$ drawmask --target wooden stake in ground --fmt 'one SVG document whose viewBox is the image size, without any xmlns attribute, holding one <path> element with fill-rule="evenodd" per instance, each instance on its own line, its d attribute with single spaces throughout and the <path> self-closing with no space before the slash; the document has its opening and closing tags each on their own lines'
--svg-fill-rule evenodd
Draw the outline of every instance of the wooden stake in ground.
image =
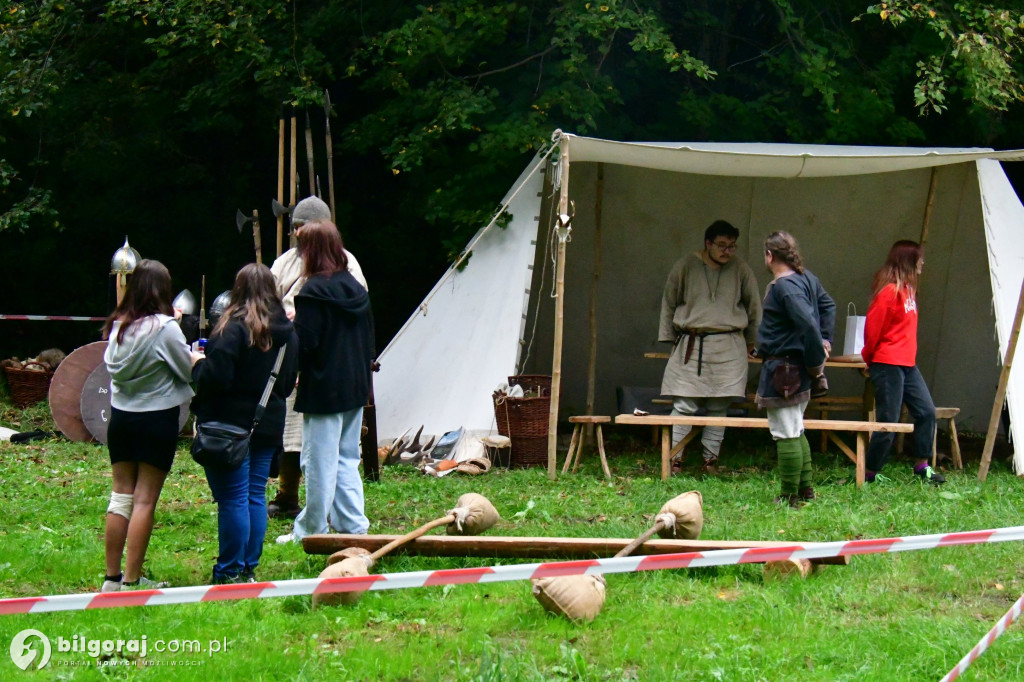
<svg viewBox="0 0 1024 682">
<path fill-rule="evenodd" d="M 990 465 L 998 425 L 1008 385 L 1008 381 L 1024 315 L 1024 281 L 1022 286 L 1007 348 L 1003 361 L 987 432 L 979 470 L 978 480 L 982 482 L 986 480 Z"/>
<path fill-rule="evenodd" d="M 562 134 L 559 164 L 561 173 L 560 182 L 560 194 L 558 206 L 556 268 L 555 281 L 556 285 L 555 304 L 554 338 L 552 368 L 552 378 L 548 433 L 548 478 L 552 480 L 556 479 L 557 463 L 557 428 L 561 378 L 564 306 L 564 281 L 566 250 L 566 244 L 571 233 L 570 223 L 572 218 L 568 196 L 569 166 L 568 139 Z"/>
<path fill-rule="evenodd" d="M 279 121 L 278 159 L 279 157 L 278 170 L 278 195 L 277 199 L 279 204 L 283 205 L 285 201 L 285 176 L 284 172 L 285 158 L 285 128 L 286 120 L 282 109 Z M 276 220 L 275 258 L 280 257 L 283 249 L 283 222 L 284 218 L 283 214 L 278 214 Z"/>
<path fill-rule="evenodd" d="M 591 621 L 599 614 L 606 597 L 606 582 L 604 576 L 583 574 L 532 579 L 532 594 L 547 611 L 561 615 L 575 622 Z M 666 537 L 677 537 L 683 539 L 694 539 L 699 536 L 703 524 L 702 497 L 698 491 L 690 491 L 668 501 L 659 512 L 654 525 L 616 554 L 615 558 L 628 556 L 656 534 Z"/>
<path fill-rule="evenodd" d="M 495 507 L 483 496 L 475 493 L 467 493 L 459 498 L 455 507 L 444 516 L 429 522 L 402 537 L 391 542 L 372 553 L 348 548 L 332 555 L 328 560 L 328 565 L 318 578 L 331 578 L 369 575 L 368 571 L 378 559 L 394 549 L 423 535 L 434 528 L 445 525 L 449 535 L 474 535 L 484 532 L 501 519 Z M 332 592 L 327 584 L 313 594 L 313 608 L 323 605 L 354 604 L 360 597 L 362 592 Z"/>
<path fill-rule="evenodd" d="M 289 177 L 290 187 L 290 200 L 289 207 L 294 208 L 297 202 L 297 175 L 296 160 L 297 146 L 296 113 L 293 106 L 290 124 L 290 173 Z M 290 229 L 290 249 L 297 246 L 294 230 Z"/>
</svg>

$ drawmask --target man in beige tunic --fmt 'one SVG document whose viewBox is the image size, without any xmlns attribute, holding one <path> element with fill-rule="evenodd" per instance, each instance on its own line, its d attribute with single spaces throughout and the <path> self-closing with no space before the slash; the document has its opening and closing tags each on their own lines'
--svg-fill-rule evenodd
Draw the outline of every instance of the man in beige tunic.
<svg viewBox="0 0 1024 682">
<path fill-rule="evenodd" d="M 661 394 L 674 398 L 672 415 L 692 415 L 703 407 L 709 416 L 725 416 L 733 399 L 745 397 L 749 354 L 754 347 L 761 316 L 760 298 L 754 273 L 747 264 L 734 257 L 739 230 L 725 220 L 717 220 L 705 230 L 703 251 L 685 256 L 674 265 L 667 279 L 662 300 L 658 341 L 674 344 L 664 373 Z M 725 431 L 723 426 L 704 427 L 702 438 L 704 472 L 714 472 Z M 691 431 L 691 426 L 673 426 L 673 446 Z"/>
<path fill-rule="evenodd" d="M 298 497 L 301 474 L 299 461 L 302 443 L 302 415 L 294 411 L 296 393 L 292 392 L 286 401 L 287 409 L 284 436 L 284 450 L 279 459 L 279 489 L 275 499 L 268 504 L 268 516 L 295 518 L 301 510 Z M 296 248 L 291 248 L 276 259 L 271 267 L 288 319 L 294 318 L 294 299 L 306 280 L 302 275 L 303 263 Z M 298 202 L 291 215 L 292 229 L 296 231 L 307 223 L 331 221 L 331 214 L 328 205 L 316 196 L 310 196 Z M 346 249 L 349 271 L 364 288 L 368 288 L 360 266 L 354 255 Z"/>
</svg>

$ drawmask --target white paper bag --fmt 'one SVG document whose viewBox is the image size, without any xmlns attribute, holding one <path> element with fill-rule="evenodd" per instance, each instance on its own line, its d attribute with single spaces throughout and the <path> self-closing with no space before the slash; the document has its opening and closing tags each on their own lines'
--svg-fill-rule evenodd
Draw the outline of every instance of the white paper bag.
<svg viewBox="0 0 1024 682">
<path fill-rule="evenodd" d="M 846 326 L 844 343 L 843 348 L 843 355 L 855 355 L 860 353 L 864 344 L 864 332 L 866 320 L 866 316 L 857 316 L 855 306 L 851 301 L 848 305 L 848 313 L 846 319 Z"/>
</svg>

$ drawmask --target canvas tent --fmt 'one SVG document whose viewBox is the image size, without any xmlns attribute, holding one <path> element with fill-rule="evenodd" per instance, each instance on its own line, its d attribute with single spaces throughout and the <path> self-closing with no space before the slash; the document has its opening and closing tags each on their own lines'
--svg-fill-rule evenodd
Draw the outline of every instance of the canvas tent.
<svg viewBox="0 0 1024 682">
<path fill-rule="evenodd" d="M 787 229 L 799 239 L 806 263 L 820 278 L 839 306 L 836 335 L 842 339 L 848 303 L 863 314 L 869 301 L 871 280 L 893 241 L 906 238 L 926 242 L 926 261 L 920 292 L 919 365 L 938 405 L 961 407 L 960 425 L 985 431 L 1024 278 L 1024 210 L 999 162 L 1023 160 L 1024 152 L 981 149 L 848 147 L 815 145 L 616 142 L 556 133 L 554 149 L 534 158 L 502 202 L 511 219 L 503 228 L 493 222 L 481 229 L 467 247 L 470 258 L 447 271 L 381 355 L 375 387 L 379 436 L 393 439 L 408 428 L 423 425 L 426 434 L 462 427 L 480 433 L 495 430 L 491 394 L 498 384 L 516 373 L 558 374 L 558 414 L 616 414 L 615 389 L 622 386 L 659 386 L 664 362 L 644 358 L 645 352 L 667 350 L 656 343 L 661 292 L 669 269 L 680 256 L 702 248 L 703 229 L 718 217 L 741 229 L 738 255 L 752 265 L 762 288 L 769 279 L 761 264 L 762 239 L 772 230 Z M 1024 437 L 1024 368 L 1015 365 L 1010 374 L 1007 398 L 1014 442 Z M 853 393 L 864 380 L 854 372 L 842 370 L 829 375 L 834 393 Z M 556 216 L 573 206 L 567 241 L 559 245 Z M 564 294 L 557 300 L 555 277 L 558 250 L 564 252 Z M 1024 451 L 1015 454 L 1015 469 L 1024 473 Z M 561 354 L 555 354 L 555 336 L 561 336 Z M 593 406 L 588 406 L 588 385 L 592 380 Z"/>
</svg>

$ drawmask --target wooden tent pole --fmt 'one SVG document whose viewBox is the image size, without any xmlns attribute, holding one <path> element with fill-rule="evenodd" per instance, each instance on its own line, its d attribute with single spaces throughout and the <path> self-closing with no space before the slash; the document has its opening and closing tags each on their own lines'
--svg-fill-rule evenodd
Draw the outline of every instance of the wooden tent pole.
<svg viewBox="0 0 1024 682">
<path fill-rule="evenodd" d="M 283 109 L 279 120 L 278 171 L 278 202 L 283 206 L 285 202 L 285 131 L 286 119 Z M 277 216 L 276 229 L 275 254 L 275 258 L 280 256 L 282 252 L 283 242 L 283 225 L 284 215 L 282 214 Z"/>
<path fill-rule="evenodd" d="M 922 227 L 921 235 L 919 241 L 922 251 L 924 250 L 930 228 L 930 222 L 934 204 L 937 181 L 937 168 L 932 166 L 929 187 Z"/>
<path fill-rule="evenodd" d="M 996 394 L 989 422 L 978 475 L 978 480 L 983 483 L 986 479 L 989 469 L 994 448 L 995 438 L 1005 398 L 1010 373 L 1024 315 L 1024 283 L 1023 281 L 1015 316 L 997 387 Z"/>
<path fill-rule="evenodd" d="M 549 414 L 548 441 L 548 478 L 552 480 L 556 479 L 557 443 L 557 424 L 559 407 L 563 334 L 564 302 L 564 283 L 566 244 L 571 231 L 568 194 L 569 166 L 568 141 L 564 135 L 560 138 L 559 165 L 561 176 L 557 223 L 556 290 L 552 368 L 552 381 Z"/>
<path fill-rule="evenodd" d="M 297 143 L 296 112 L 293 104 L 290 120 L 290 161 L 289 166 L 290 200 L 289 209 L 294 209 L 297 202 L 297 170 L 296 163 Z M 291 249 L 297 246 L 294 229 L 290 229 L 290 236 L 289 243 Z"/>
<path fill-rule="evenodd" d="M 598 285 L 601 269 L 602 254 L 601 249 L 601 231 L 603 208 L 604 175 L 605 163 L 598 163 L 595 210 L 594 251 L 594 269 L 590 291 L 590 307 L 589 314 L 590 336 L 590 347 L 588 369 L 588 384 L 586 402 L 586 414 L 591 415 L 595 414 L 596 374 L 597 352 L 597 327 L 596 314 Z M 584 441 L 594 442 L 594 424 L 587 424 Z"/>
</svg>

